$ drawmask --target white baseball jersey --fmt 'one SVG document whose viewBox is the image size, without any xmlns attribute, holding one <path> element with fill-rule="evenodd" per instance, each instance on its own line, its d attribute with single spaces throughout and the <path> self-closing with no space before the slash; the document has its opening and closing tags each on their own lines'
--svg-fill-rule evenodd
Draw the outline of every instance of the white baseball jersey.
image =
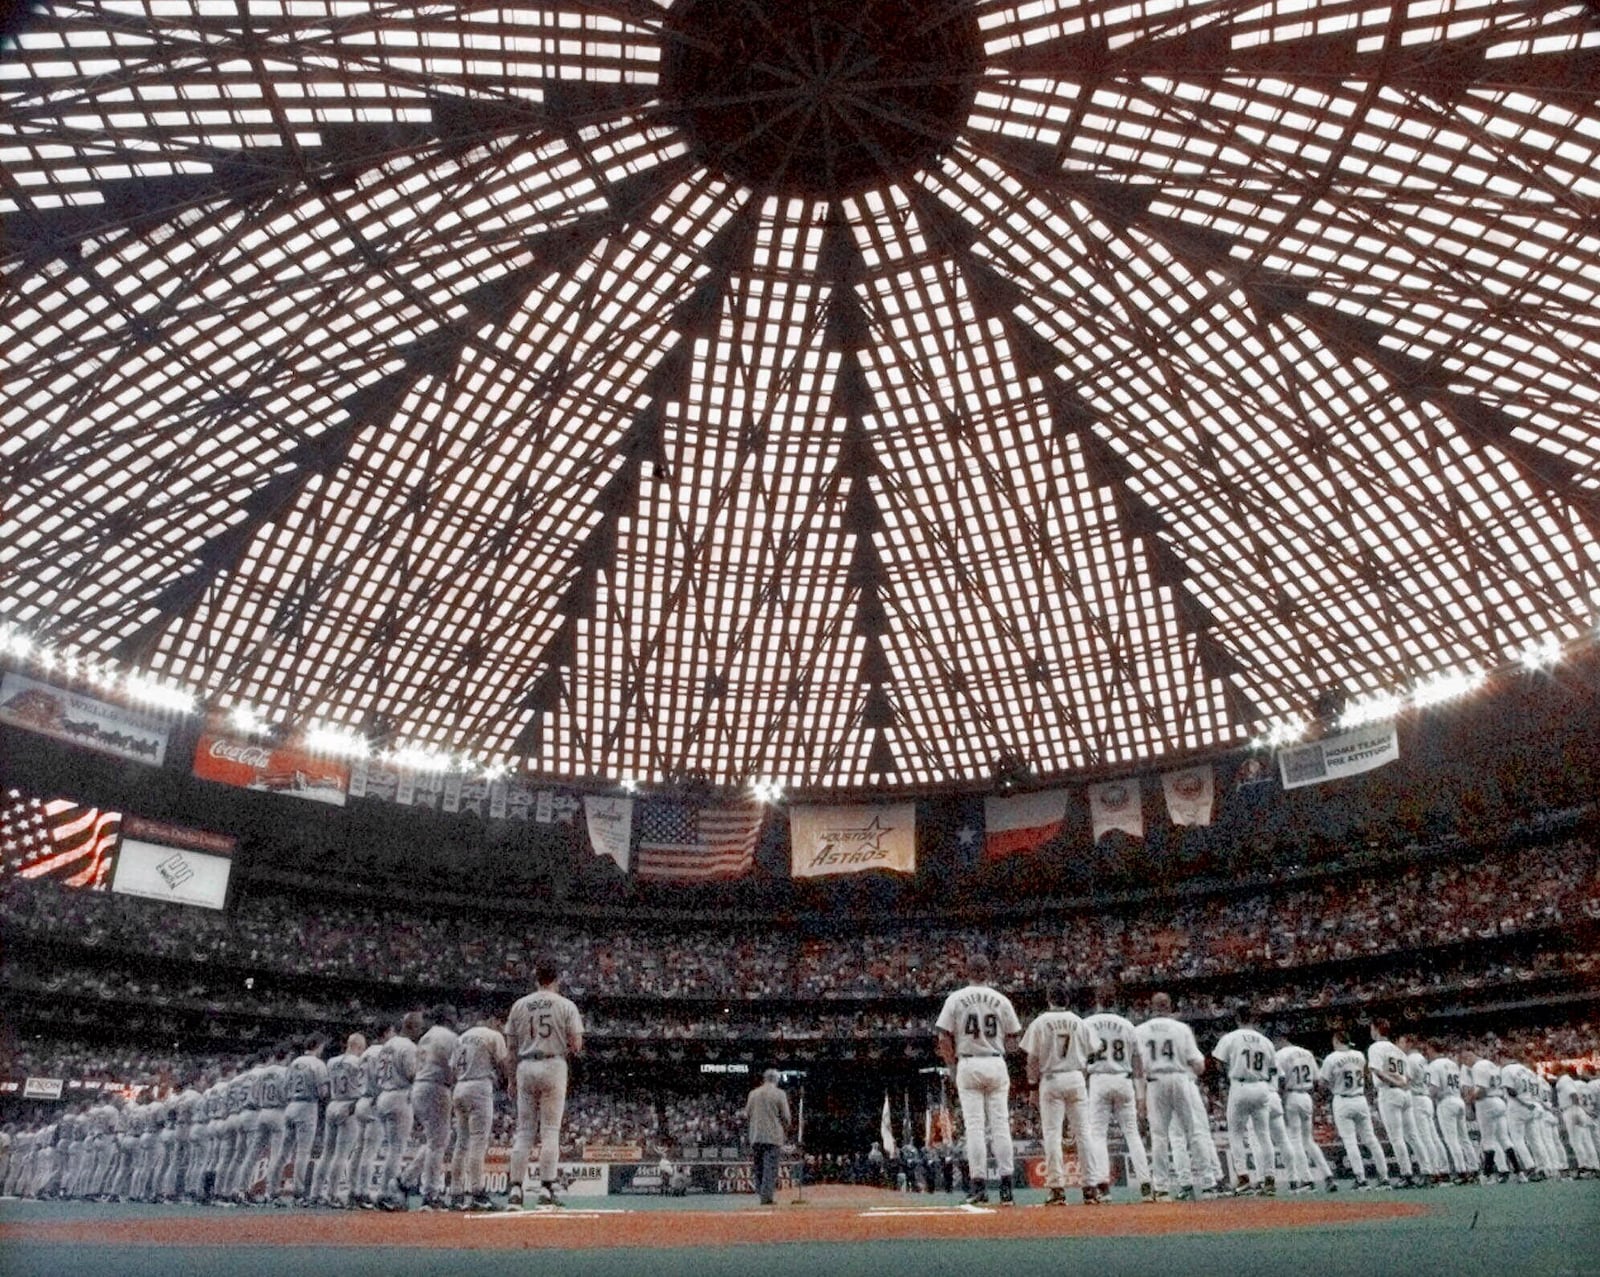
<svg viewBox="0 0 1600 1277">
<path fill-rule="evenodd" d="M 572 1044 L 582 1038 L 583 1026 L 581 1016 L 575 1004 L 556 991 L 539 990 L 520 999 L 512 1007 L 506 1026 L 506 1038 L 519 1059 L 566 1058 L 570 1053 Z"/>
<path fill-rule="evenodd" d="M 1367 1063 L 1374 1080 L 1380 1088 L 1391 1087 L 1402 1090 L 1404 1085 L 1396 1086 L 1385 1074 L 1385 1070 L 1405 1078 L 1407 1071 L 1406 1055 L 1392 1041 L 1381 1039 L 1370 1044 L 1367 1053 Z"/>
<path fill-rule="evenodd" d="M 1406 1055 L 1406 1074 L 1410 1090 L 1414 1096 L 1426 1098 L 1430 1096 L 1430 1084 L 1427 1061 L 1421 1052 L 1413 1051 Z"/>
<path fill-rule="evenodd" d="M 1430 1083 L 1439 1091 L 1439 1099 L 1460 1095 L 1462 1086 L 1462 1069 L 1452 1058 L 1439 1056 L 1429 1063 L 1428 1070 Z"/>
<path fill-rule="evenodd" d="M 1042 1077 L 1084 1070 L 1088 1059 L 1100 1048 L 1100 1040 L 1092 1027 L 1072 1012 L 1064 1010 L 1047 1010 L 1031 1022 L 1022 1038 L 1021 1047 Z"/>
<path fill-rule="evenodd" d="M 1214 1047 L 1212 1056 L 1225 1066 L 1230 1084 L 1265 1083 L 1274 1079 L 1276 1071 L 1276 1052 L 1270 1039 L 1256 1029 L 1241 1026 L 1229 1032 Z"/>
<path fill-rule="evenodd" d="M 1300 1046 L 1288 1045 L 1276 1052 L 1275 1064 L 1284 1090 L 1306 1092 L 1312 1091 L 1317 1072 L 1316 1060 L 1310 1051 Z"/>
<path fill-rule="evenodd" d="M 1163 1016 L 1148 1019 L 1136 1029 L 1136 1039 L 1144 1055 L 1145 1072 L 1151 1076 L 1190 1071 L 1193 1063 L 1203 1063 L 1204 1057 L 1200 1051 L 1191 1028 L 1181 1021 Z"/>
<path fill-rule="evenodd" d="M 987 986 L 970 984 L 948 996 L 936 1021 L 936 1028 L 952 1034 L 958 1058 L 1003 1057 L 1006 1036 L 1021 1034 L 1022 1027 L 1012 1004 L 1005 995 Z"/>
<path fill-rule="evenodd" d="M 451 1029 L 442 1025 L 434 1025 L 427 1030 L 417 1044 L 415 1081 L 453 1087 L 455 1079 L 450 1060 L 457 1041 L 457 1034 Z"/>
<path fill-rule="evenodd" d="M 1537 1098 L 1537 1077 L 1528 1069 L 1518 1062 L 1512 1062 L 1502 1066 L 1501 1075 L 1504 1088 L 1508 1097 L 1516 1099 L 1525 1104 L 1533 1104 Z"/>
<path fill-rule="evenodd" d="M 502 1033 L 486 1026 L 476 1026 L 460 1034 L 453 1052 L 451 1064 L 458 1082 L 487 1080 L 493 1081 L 503 1069 L 509 1057 L 509 1048 Z"/>
<path fill-rule="evenodd" d="M 1563 1110 L 1580 1105 L 1581 1098 L 1582 1084 L 1570 1075 L 1563 1075 L 1555 1082 L 1555 1096 L 1558 1107 Z"/>
<path fill-rule="evenodd" d="M 1335 1097 L 1365 1097 L 1366 1057 L 1358 1050 L 1347 1048 L 1330 1053 L 1324 1060 L 1321 1069 L 1321 1077 Z"/>
<path fill-rule="evenodd" d="M 1471 1068 L 1472 1085 L 1480 1091 L 1480 1098 L 1504 1098 L 1505 1090 L 1500 1068 L 1487 1058 L 1478 1060 Z"/>
<path fill-rule="evenodd" d="M 1139 1049 L 1137 1029 L 1124 1017 L 1110 1012 L 1097 1012 L 1086 1020 L 1099 1039 L 1099 1046 L 1088 1063 L 1088 1071 L 1092 1074 L 1111 1074 L 1131 1075 Z"/>
</svg>

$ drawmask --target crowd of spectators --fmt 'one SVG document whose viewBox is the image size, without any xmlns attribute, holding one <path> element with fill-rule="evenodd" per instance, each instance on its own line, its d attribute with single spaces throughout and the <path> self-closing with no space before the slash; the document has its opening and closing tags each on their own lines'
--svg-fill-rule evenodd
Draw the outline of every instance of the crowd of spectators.
<svg viewBox="0 0 1600 1277">
<path fill-rule="evenodd" d="M 536 952 L 553 952 L 567 971 L 565 987 L 575 998 L 858 999 L 938 995 L 962 981 L 969 954 L 988 949 L 996 960 L 996 984 L 1007 991 L 1030 988 L 1044 969 L 1060 970 L 1084 985 L 1114 978 L 1125 985 L 1226 975 L 1267 966 L 1283 970 L 1332 959 L 1361 957 L 1600 919 L 1600 879 L 1595 848 L 1571 839 L 1552 848 L 1319 880 L 1308 885 L 1182 902 L 1157 897 L 1096 913 L 983 927 L 935 926 L 815 938 L 779 926 L 745 930 L 638 926 L 544 928 L 373 905 L 303 901 L 287 896 L 253 895 L 229 915 L 14 880 L 0 895 L 0 923 L 9 937 L 266 973 L 436 989 L 503 1000 L 524 991 Z"/>
</svg>

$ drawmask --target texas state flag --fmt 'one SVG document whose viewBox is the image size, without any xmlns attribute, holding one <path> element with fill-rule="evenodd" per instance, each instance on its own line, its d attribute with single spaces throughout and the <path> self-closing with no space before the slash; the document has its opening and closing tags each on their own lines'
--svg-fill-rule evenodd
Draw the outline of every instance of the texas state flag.
<svg viewBox="0 0 1600 1277">
<path fill-rule="evenodd" d="M 1063 790 L 1007 796 L 990 796 L 985 799 L 985 832 L 983 856 L 987 861 L 1035 850 L 1058 834 L 1065 820 L 1068 794 Z"/>
</svg>

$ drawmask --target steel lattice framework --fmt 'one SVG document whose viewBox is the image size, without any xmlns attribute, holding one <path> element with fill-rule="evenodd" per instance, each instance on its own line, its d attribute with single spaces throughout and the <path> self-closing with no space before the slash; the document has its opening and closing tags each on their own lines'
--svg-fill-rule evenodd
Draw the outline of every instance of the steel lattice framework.
<svg viewBox="0 0 1600 1277">
<path fill-rule="evenodd" d="M 1592 632 L 1600 556 L 1600 13 L 1589 3 L 1336 0 L 929 0 L 382 2 L 338 0 L 54 0 L 0 53 L 0 454 L 4 467 L 0 619 L 186 684 L 215 706 L 253 704 L 289 731 L 313 720 L 525 764 L 548 776 L 778 778 L 805 787 L 971 782 L 1011 757 L 1047 776 L 1110 768 L 1234 744 L 1336 685 L 1359 695 Z"/>
</svg>

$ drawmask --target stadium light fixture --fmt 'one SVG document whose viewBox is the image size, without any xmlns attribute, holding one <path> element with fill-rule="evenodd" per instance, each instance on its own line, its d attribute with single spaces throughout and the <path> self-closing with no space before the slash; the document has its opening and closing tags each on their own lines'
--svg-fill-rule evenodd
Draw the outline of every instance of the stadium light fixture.
<svg viewBox="0 0 1600 1277">
<path fill-rule="evenodd" d="M 632 794 L 638 792 L 640 786 L 638 780 L 631 776 L 627 776 L 622 778 L 619 784 L 624 793 Z"/>
<path fill-rule="evenodd" d="M 233 728 L 249 735 L 264 735 L 270 730 L 269 724 L 261 713 L 249 705 L 241 704 L 234 707 L 230 713 L 229 722 Z"/>
<path fill-rule="evenodd" d="M 1279 747 L 1294 744 L 1303 738 L 1308 725 L 1304 718 L 1296 718 L 1275 725 L 1268 730 L 1264 737 L 1265 744 L 1272 747 Z"/>
<path fill-rule="evenodd" d="M 751 788 L 753 795 L 757 802 L 770 805 L 779 803 L 783 799 L 785 788 L 781 781 L 759 778 L 752 781 Z"/>
<path fill-rule="evenodd" d="M 33 657 L 35 649 L 31 640 L 10 625 L 0 628 L 0 653 L 21 661 L 26 661 Z"/>
<path fill-rule="evenodd" d="M 1537 642 L 1531 643 L 1520 653 L 1520 660 L 1525 669 L 1530 672 L 1540 672 L 1552 669 L 1561 662 L 1563 654 L 1563 646 L 1558 638 L 1552 635 Z"/>
<path fill-rule="evenodd" d="M 1417 708 L 1426 708 L 1463 697 L 1476 690 L 1484 684 L 1485 676 L 1481 670 L 1474 667 L 1465 671 L 1435 675 L 1419 683 L 1414 687 L 1411 698 L 1412 704 Z"/>
<path fill-rule="evenodd" d="M 1405 698 L 1393 692 L 1379 692 L 1359 699 L 1350 703 L 1339 717 L 1338 724 L 1341 729 L 1349 729 L 1393 719 L 1405 708 Z"/>
<path fill-rule="evenodd" d="M 440 773 L 453 770 L 455 764 L 450 754 L 424 746 L 404 745 L 391 749 L 384 760 L 404 769 L 417 772 Z"/>
<path fill-rule="evenodd" d="M 169 686 L 142 674 L 130 672 L 123 678 L 123 688 L 128 697 L 137 702 L 159 709 L 177 713 L 192 713 L 195 707 L 195 698 L 189 692 Z"/>
<path fill-rule="evenodd" d="M 347 729 L 316 723 L 308 729 L 305 739 L 306 748 L 314 753 L 347 758 L 365 758 L 371 754 L 370 743 L 362 736 Z"/>
</svg>

